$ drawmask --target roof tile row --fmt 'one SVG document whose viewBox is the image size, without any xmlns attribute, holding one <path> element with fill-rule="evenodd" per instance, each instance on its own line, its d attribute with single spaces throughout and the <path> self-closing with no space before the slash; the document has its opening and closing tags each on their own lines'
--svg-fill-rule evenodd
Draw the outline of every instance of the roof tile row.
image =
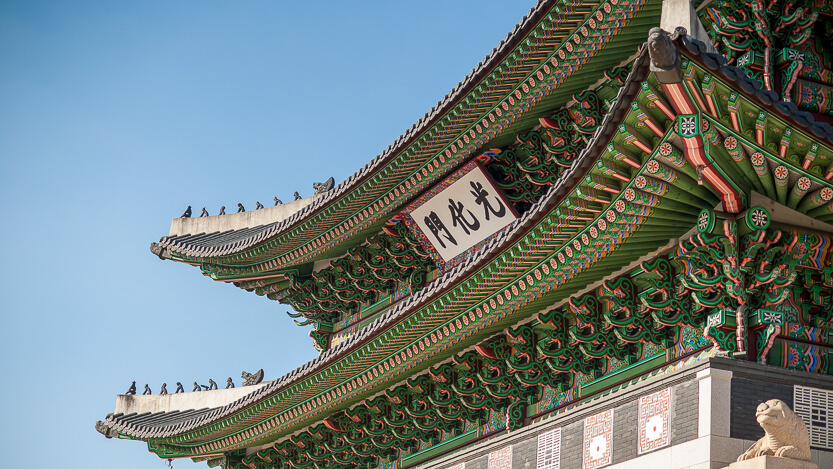
<svg viewBox="0 0 833 469">
<path fill-rule="evenodd" d="M 356 172 L 324 195 L 308 206 L 282 221 L 246 229 L 195 235 L 177 236 L 166 236 L 151 245 L 151 250 L 157 254 L 161 248 L 167 248 L 188 256 L 201 257 L 213 257 L 234 254 L 254 245 L 263 240 L 275 236 L 344 194 L 367 176 L 377 170 L 395 154 L 403 150 L 404 146 L 427 128 L 436 119 L 447 112 L 466 90 L 489 72 L 499 59 L 513 47 L 513 42 L 521 36 L 520 32 L 536 23 L 538 15 L 549 10 L 553 0 L 539 0 L 504 39 L 461 81 L 452 90 L 382 152 Z"/>
</svg>

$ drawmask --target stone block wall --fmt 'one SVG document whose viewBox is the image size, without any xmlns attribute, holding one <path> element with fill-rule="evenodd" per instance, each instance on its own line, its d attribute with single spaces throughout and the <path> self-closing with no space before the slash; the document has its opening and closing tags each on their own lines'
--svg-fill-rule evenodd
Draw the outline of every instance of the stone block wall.
<svg viewBox="0 0 833 469">
<path fill-rule="evenodd" d="M 489 453 L 512 445 L 512 469 L 538 469 L 538 436 L 557 428 L 561 429 L 560 452 L 560 469 L 583 469 L 584 420 L 613 408 L 612 445 L 611 463 L 606 467 L 629 469 L 641 466 L 642 462 L 683 468 L 690 457 L 723 462 L 727 456 L 732 459 L 764 434 L 753 417 L 758 403 L 777 397 L 793 407 L 793 386 L 797 384 L 816 388 L 833 390 L 833 377 L 793 371 L 736 360 L 713 358 L 693 366 L 643 380 L 636 380 L 554 413 L 540 417 L 525 427 L 508 434 L 502 432 L 418 465 L 414 469 L 447 469 L 464 461 L 466 469 L 489 469 Z M 726 430 L 730 435 L 718 433 L 716 442 L 711 442 L 708 431 L 699 439 L 701 381 L 696 374 L 707 367 L 731 372 L 730 402 L 722 404 L 731 410 Z M 669 446 L 639 455 L 639 398 L 670 387 L 671 400 L 668 412 L 670 420 Z M 833 451 L 814 449 L 814 461 L 833 461 Z M 730 455 L 714 453 L 714 444 L 731 446 Z M 505 467 L 490 469 L 510 469 Z"/>
<path fill-rule="evenodd" d="M 538 435 L 561 427 L 561 446 L 560 469 L 582 469 L 584 430 L 584 418 L 604 411 L 612 407 L 614 411 L 612 465 L 638 458 L 639 421 L 638 410 L 639 397 L 667 388 L 671 388 L 670 423 L 670 446 L 696 439 L 698 432 L 698 385 L 694 370 L 672 378 L 646 383 L 633 384 L 604 398 L 595 399 L 562 414 L 552 416 L 535 424 L 530 428 L 514 432 L 517 436 L 502 434 L 457 452 L 458 457 L 448 463 L 438 467 L 446 467 L 465 462 L 465 469 L 488 469 L 488 452 L 512 445 L 512 469 L 537 469 Z M 604 407 L 605 401 L 613 404 Z M 433 467 L 429 463 L 422 467 Z"/>
<path fill-rule="evenodd" d="M 794 408 L 794 386 L 798 385 L 827 390 L 833 390 L 833 377 L 819 374 L 789 370 L 771 366 L 764 366 L 747 362 L 736 362 L 731 365 L 733 373 L 731 395 L 731 437 L 746 440 L 757 440 L 764 436 L 764 431 L 757 423 L 755 419 L 756 408 L 762 402 L 772 399 L 779 399 L 787 403 L 790 408 Z"/>
</svg>

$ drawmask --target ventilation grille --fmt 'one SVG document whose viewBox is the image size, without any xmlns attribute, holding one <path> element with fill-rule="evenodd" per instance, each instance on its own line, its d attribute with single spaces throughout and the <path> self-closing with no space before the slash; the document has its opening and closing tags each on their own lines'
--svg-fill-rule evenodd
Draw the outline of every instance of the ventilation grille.
<svg viewBox="0 0 833 469">
<path fill-rule="evenodd" d="M 561 437 L 561 427 L 553 430 L 540 434 L 538 438 L 537 461 L 536 469 L 560 469 Z"/>
<path fill-rule="evenodd" d="M 812 447 L 828 449 L 833 449 L 833 392 L 809 387 L 794 386 L 794 412 L 802 418 L 808 428 L 810 437 L 810 443 Z"/>
</svg>

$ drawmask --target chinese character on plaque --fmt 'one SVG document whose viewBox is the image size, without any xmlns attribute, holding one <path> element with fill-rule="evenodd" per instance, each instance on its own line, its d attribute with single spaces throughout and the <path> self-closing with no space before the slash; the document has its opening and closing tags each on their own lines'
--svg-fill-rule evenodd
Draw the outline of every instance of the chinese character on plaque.
<svg viewBox="0 0 833 469">
<path fill-rule="evenodd" d="M 512 206 L 504 197 L 481 166 L 471 161 L 432 188 L 406 207 L 400 214 L 405 223 L 416 235 L 442 270 L 447 270 L 494 236 L 502 229 L 518 218 Z"/>
</svg>

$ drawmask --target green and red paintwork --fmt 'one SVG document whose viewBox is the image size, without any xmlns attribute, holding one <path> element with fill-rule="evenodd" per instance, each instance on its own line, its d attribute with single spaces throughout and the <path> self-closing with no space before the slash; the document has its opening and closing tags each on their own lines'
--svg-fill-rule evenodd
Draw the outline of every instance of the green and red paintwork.
<svg viewBox="0 0 833 469">
<path fill-rule="evenodd" d="M 569 186 L 548 190 L 591 140 L 624 80 L 621 68 L 588 91 L 573 85 L 585 62 L 596 75 L 613 68 L 591 60 L 643 8 L 657 10 L 658 1 L 623 5 L 607 2 L 564 12 L 554 8 L 534 27 L 507 60 L 382 168 L 352 190 L 274 238 L 230 256 L 209 259 L 177 257 L 197 264 L 213 278 L 226 280 L 273 273 L 276 280 L 239 281 L 240 286 L 290 303 L 321 332 L 406 285 L 415 293 L 433 268 L 405 231 L 378 233 L 397 210 L 471 157 L 490 149 L 486 165 L 522 214 L 546 195 L 548 206 L 504 247 L 434 296 L 412 305 L 411 311 L 360 345 L 250 407 L 191 432 L 147 442 L 160 456 L 204 458 L 228 468 L 305 468 L 407 466 L 492 433 L 517 429 L 529 421 L 640 376 L 706 354 L 719 354 L 826 374 L 832 371 L 833 252 L 829 235 L 769 223 L 769 213 L 748 203 L 754 191 L 815 220 L 833 222 L 833 149 L 684 52 L 680 83 L 662 83 L 650 73 L 632 97 L 615 131 L 599 146 L 595 162 Z M 763 51 L 776 66 L 774 48 L 802 50 L 818 58 L 804 78 L 829 81 L 830 56 L 812 36 Z M 725 33 L 730 60 L 758 50 L 767 39 L 746 39 L 748 24 Z M 348 255 L 306 278 L 288 270 L 316 259 Z M 572 95 L 575 103 L 542 115 L 532 108 Z M 825 28 L 830 19 L 816 11 L 812 25 L 799 16 L 792 29 Z M 724 18 L 732 5 L 721 0 L 705 13 Z M 257 444 L 270 446 L 246 457 L 241 449 Z M 762 86 L 777 86 L 778 81 L 761 71 Z M 818 103 L 796 101 L 812 111 L 827 113 Z M 391 272 L 396 262 L 406 258 L 410 270 Z M 696 228 L 698 232 L 680 243 L 667 244 Z M 801 8 L 822 8 L 819 2 Z"/>
</svg>

